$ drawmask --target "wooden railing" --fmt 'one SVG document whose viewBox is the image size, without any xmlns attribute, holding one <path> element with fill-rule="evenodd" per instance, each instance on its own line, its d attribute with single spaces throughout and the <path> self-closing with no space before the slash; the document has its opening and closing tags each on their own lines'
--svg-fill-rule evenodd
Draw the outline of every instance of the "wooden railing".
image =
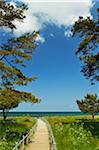
<svg viewBox="0 0 99 150">
<path fill-rule="evenodd" d="M 29 139 L 32 134 L 34 134 L 37 126 L 37 122 L 30 130 L 27 135 L 24 136 L 24 134 L 22 140 L 21 139 L 18 143 L 17 142 L 14 148 L 12 149 L 14 150 L 18 150 L 21 146 L 21 150 L 24 150 L 25 149 L 25 145 L 29 144 Z"/>
<path fill-rule="evenodd" d="M 46 123 L 49 133 L 50 143 L 50 149 L 53 150 L 57 150 L 56 145 L 55 139 L 53 133 L 52 129 L 48 121 L 44 118 L 41 119 Z"/>
</svg>

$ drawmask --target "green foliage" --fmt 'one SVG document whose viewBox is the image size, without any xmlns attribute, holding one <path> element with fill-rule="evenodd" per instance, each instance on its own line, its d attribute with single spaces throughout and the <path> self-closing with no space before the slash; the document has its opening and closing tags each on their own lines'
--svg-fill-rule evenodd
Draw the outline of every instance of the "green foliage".
<svg viewBox="0 0 99 150">
<path fill-rule="evenodd" d="M 36 123 L 36 120 L 34 118 L 28 117 L 29 118 L 25 117 L 21 117 L 17 118 L 11 118 L 11 120 L 7 120 L 6 125 L 1 119 L 0 122 L 0 150 L 13 150 L 11 149 L 15 146 L 16 142 L 18 142 L 22 139 L 22 135 L 26 135 L 29 131 L 32 126 Z"/>
<path fill-rule="evenodd" d="M 92 120 L 90 120 L 87 122 L 87 126 L 85 126 L 85 119 L 82 119 L 85 117 L 79 118 L 81 117 L 51 117 L 47 118 L 52 127 L 55 138 L 56 143 L 57 147 L 58 150 L 94 150 L 99 149 L 99 139 L 92 134 L 90 128 L 87 127 L 90 126 L 95 131 L 97 126 L 97 132 L 99 135 L 99 128 L 98 130 L 99 123 L 99 119 L 96 120 L 97 124 L 98 123 L 96 127 L 93 122 L 93 124 L 92 125 Z"/>
<path fill-rule="evenodd" d="M 5 2 L 2 0 L 0 2 L 0 27 L 7 27 L 11 29 L 15 29 L 17 27 L 15 26 L 13 21 L 18 20 L 20 21 L 24 19 L 25 18 L 24 14 L 24 10 L 25 11 L 28 9 L 26 5 L 22 4 L 20 5 L 22 6 L 18 6 L 16 7 L 10 4 Z"/>
<path fill-rule="evenodd" d="M 71 32 L 72 30 L 73 36 L 78 35 L 82 38 L 82 41 L 80 42 L 79 47 L 76 52 L 76 53 L 79 57 L 81 61 L 82 60 L 84 62 L 84 66 L 82 66 L 82 68 L 81 72 L 83 72 L 84 76 L 88 79 L 90 79 L 92 84 L 94 84 L 95 81 L 99 81 L 99 54 L 97 50 L 98 45 L 99 41 L 99 18 L 96 20 L 95 21 L 89 17 L 86 18 L 86 19 L 82 17 L 79 17 L 79 18 L 75 23 L 73 26 Z M 98 14 L 99 13 L 99 9 L 97 9 Z"/>
<path fill-rule="evenodd" d="M 10 88 L 15 86 L 16 85 L 27 85 L 28 82 L 32 82 L 30 81 L 37 79 L 34 77 L 26 77 L 22 70 L 22 67 L 25 67 L 26 61 L 31 59 L 35 48 L 36 48 L 36 44 L 35 40 L 37 37 L 39 33 L 34 31 L 31 33 L 27 33 L 18 37 L 14 37 L 10 39 L 8 39 L 7 43 L 3 45 L 0 45 L 0 76 L 1 78 L 0 83 L 1 81 L 0 86 L 3 87 Z M 24 16 L 24 12 L 28 9 L 26 5 L 22 4 L 21 3 L 15 6 L 14 6 L 9 3 L 2 1 L 0 1 L 0 27 L 5 27 L 12 30 L 16 29 L 14 22 L 16 20 L 20 22 L 20 21 L 22 22 L 26 16 Z M 13 32 L 12 33 L 13 35 Z"/>
<path fill-rule="evenodd" d="M 32 82 L 30 81 L 37 79 L 34 77 L 26 77 L 24 73 L 22 72 L 22 68 L 25 67 L 25 61 L 27 61 L 31 59 L 32 57 L 33 49 L 36 47 L 35 40 L 38 34 L 38 32 L 34 32 L 30 34 L 25 34 L 20 37 L 16 38 L 9 39 L 7 44 L 4 44 L 0 49 L 0 57 L 1 55 L 0 62 L 0 67 L 1 75 L 0 73 L 1 79 L 1 86 L 6 87 L 13 87 L 15 85 L 27 85 L 28 82 Z"/>
<path fill-rule="evenodd" d="M 38 99 L 30 93 L 21 91 L 14 90 L 8 89 L 1 89 L 0 92 L 0 109 L 10 109 L 16 107 L 20 102 L 24 101 L 28 102 L 26 101 L 30 102 L 35 103 L 39 102 L 39 99 Z"/>
<path fill-rule="evenodd" d="M 80 101 L 81 100 L 77 100 L 77 103 L 81 111 L 87 113 L 91 114 L 93 117 L 94 119 L 94 115 L 99 112 L 99 98 L 96 96 L 98 95 L 88 94 L 84 97 L 85 98 Z"/>
<path fill-rule="evenodd" d="M 32 57 L 33 52 L 36 47 L 36 39 L 39 33 L 34 31 L 31 33 L 27 33 L 18 37 L 11 36 L 14 37 L 7 40 L 6 44 L 0 45 L 0 88 L 0 109 L 4 111 L 3 112 L 4 120 L 6 117 L 5 110 L 17 107 L 19 103 L 23 101 L 35 103 L 40 101 L 34 96 L 31 93 L 14 90 L 15 86 L 18 85 L 27 85 L 27 83 L 32 81 L 36 79 L 35 77 L 27 77 L 23 71 L 23 67 L 25 67 L 26 61 L 29 61 Z M 27 6 L 21 3 L 16 4 L 16 6 L 11 5 L 9 2 L 0 1 L 0 27 L 5 27 L 12 30 L 16 29 L 14 22 L 16 20 L 20 22 L 21 21 L 22 22 L 26 16 L 24 16 L 24 12 L 28 9 Z"/>
<path fill-rule="evenodd" d="M 0 110 L 3 110 L 4 121 L 6 119 L 7 113 L 5 113 L 5 110 L 9 111 L 7 110 L 17 107 L 19 104 L 20 103 L 24 101 L 27 102 L 36 103 L 41 101 L 30 93 L 21 91 L 20 91 L 9 89 L 0 89 Z"/>
</svg>

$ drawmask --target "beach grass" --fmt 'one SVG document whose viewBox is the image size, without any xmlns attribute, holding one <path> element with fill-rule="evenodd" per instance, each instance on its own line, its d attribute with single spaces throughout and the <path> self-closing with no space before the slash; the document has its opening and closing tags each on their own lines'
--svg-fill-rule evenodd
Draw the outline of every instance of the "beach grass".
<svg viewBox="0 0 99 150">
<path fill-rule="evenodd" d="M 53 133 L 55 138 L 56 144 L 58 150 L 99 150 L 99 117 L 95 117 L 97 118 L 94 120 L 91 119 L 91 116 L 72 116 L 68 117 L 70 116 L 62 117 L 59 116 L 55 117 L 47 117 L 47 119 L 51 125 L 52 127 Z"/>
<path fill-rule="evenodd" d="M 16 143 L 17 141 L 18 143 L 20 139 L 21 140 L 23 135 L 26 135 L 29 131 L 31 127 L 32 129 L 32 126 L 36 123 L 36 119 L 32 117 L 12 117 L 14 118 L 10 118 L 5 121 L 7 122 L 4 122 L 0 117 L 0 150 L 12 150 Z"/>
</svg>

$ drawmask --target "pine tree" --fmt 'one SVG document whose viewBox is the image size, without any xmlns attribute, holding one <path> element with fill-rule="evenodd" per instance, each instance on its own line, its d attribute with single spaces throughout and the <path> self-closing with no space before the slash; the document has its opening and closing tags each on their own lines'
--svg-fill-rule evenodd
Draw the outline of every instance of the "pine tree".
<svg viewBox="0 0 99 150">
<path fill-rule="evenodd" d="M 16 6 L 12 5 L 9 3 L 5 2 L 2 0 L 0 2 L 0 27 L 6 27 L 12 29 L 10 30 L 16 29 L 16 26 L 15 26 L 13 21 L 18 20 L 18 21 L 22 21 L 26 16 L 24 14 L 24 10 L 25 12 L 28 8 L 25 4 L 21 4 Z"/>
<path fill-rule="evenodd" d="M 9 38 L 6 44 L 0 45 L 0 109 L 3 110 L 4 121 L 6 118 L 5 110 L 6 111 L 13 108 L 14 108 L 18 106 L 20 102 L 25 101 L 35 103 L 39 102 L 41 101 L 30 93 L 15 90 L 16 85 L 27 85 L 27 83 L 32 81 L 36 79 L 35 77 L 27 77 L 23 71 L 22 67 L 26 67 L 26 61 L 29 61 L 32 57 L 33 52 L 36 47 L 36 41 L 35 41 L 39 33 L 34 31 L 31 33 L 27 33 L 18 37 Z M 26 5 L 22 4 L 19 3 L 17 6 L 14 6 L 9 3 L 2 1 L 0 1 L 0 27 L 4 29 L 7 28 L 11 30 L 13 35 L 13 30 L 17 29 L 14 23 L 15 20 L 22 21 L 23 21 L 26 16 L 24 16 L 24 12 L 28 9 Z"/>
<path fill-rule="evenodd" d="M 25 102 L 37 103 L 40 102 L 40 99 L 37 98 L 30 93 L 22 91 L 14 90 L 6 88 L 5 89 L 1 89 L 0 92 L 0 110 L 4 111 L 3 112 L 3 116 L 5 121 L 7 116 L 7 111 L 9 111 L 9 109 L 16 108 L 20 103 L 24 101 Z"/>
<path fill-rule="evenodd" d="M 91 114 L 93 119 L 94 119 L 94 117 L 99 111 L 99 99 L 95 93 L 95 95 L 91 94 L 87 94 L 84 98 L 85 99 L 79 100 L 77 100 L 77 103 L 79 108 L 82 112 Z"/>
<path fill-rule="evenodd" d="M 25 85 L 35 79 L 35 77 L 26 77 L 24 73 L 21 70 L 22 67 L 25 67 L 25 65 L 24 65 L 26 60 L 30 60 L 32 58 L 32 54 L 35 48 L 36 48 L 36 44 L 35 41 L 38 34 L 39 33 L 34 31 L 31 33 L 27 33 L 19 37 L 14 37 L 8 40 L 8 42 L 2 46 L 1 44 L 0 49 L 0 70 L 1 82 L 1 86 L 7 87 L 12 87 L 17 84 L 18 85 Z M 25 11 L 28 9 L 26 5 L 22 4 L 15 7 L 14 6 L 2 1 L 0 1 L 0 27 L 6 27 L 12 30 L 16 29 L 16 27 L 13 22 L 17 19 L 17 20 L 21 21 L 25 18 L 24 14 L 24 10 Z"/>
<path fill-rule="evenodd" d="M 76 53 L 79 57 L 82 62 L 83 60 L 84 66 L 83 64 L 82 69 L 81 71 L 84 75 L 86 78 L 91 80 L 91 84 L 93 84 L 98 81 L 99 81 L 99 51 L 98 53 L 99 44 L 98 46 L 99 40 L 99 8 L 97 9 L 98 15 L 98 16 L 97 20 L 94 20 L 89 17 L 88 16 L 85 20 L 83 17 L 79 17 L 78 21 L 75 22 L 73 26 L 71 32 L 72 30 L 73 36 L 78 35 L 79 35 L 81 39 L 82 37 L 82 40 L 79 45 L 79 47 L 76 52 Z"/>
</svg>

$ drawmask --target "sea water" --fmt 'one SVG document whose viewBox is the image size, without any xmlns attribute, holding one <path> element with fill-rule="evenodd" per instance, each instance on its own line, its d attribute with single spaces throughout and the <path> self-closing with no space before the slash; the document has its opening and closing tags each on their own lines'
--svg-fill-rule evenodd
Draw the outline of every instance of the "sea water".
<svg viewBox="0 0 99 150">
<path fill-rule="evenodd" d="M 80 112 L 8 112 L 7 115 L 10 116 L 17 116 L 15 117 L 20 116 L 31 116 L 36 117 L 49 116 L 79 116 L 88 115 L 88 114 Z M 0 116 L 2 116 L 2 112 L 0 112 Z M 99 114 L 98 113 L 98 115 L 99 115 Z"/>
</svg>

